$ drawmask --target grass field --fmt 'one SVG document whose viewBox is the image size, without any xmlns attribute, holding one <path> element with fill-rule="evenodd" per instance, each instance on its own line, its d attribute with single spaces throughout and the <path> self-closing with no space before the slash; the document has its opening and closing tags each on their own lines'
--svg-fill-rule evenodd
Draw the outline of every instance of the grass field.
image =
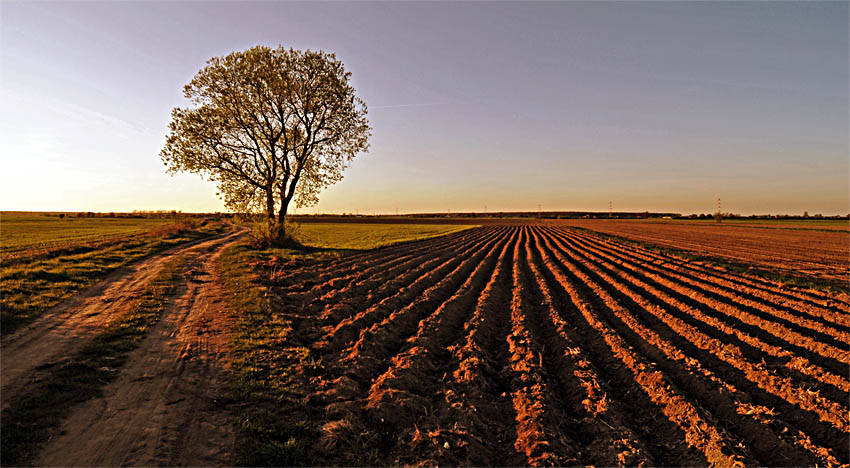
<svg viewBox="0 0 850 468">
<path fill-rule="evenodd" d="M 15 255 L 26 251 L 51 249 L 67 245 L 100 241 L 143 233 L 162 226 L 175 223 L 175 219 L 119 218 L 88 218 L 66 217 L 62 219 L 54 215 L 11 213 L 0 213 L 0 250 L 4 257 L 8 254 Z"/>
<path fill-rule="evenodd" d="M 468 229 L 475 226 L 467 225 L 404 224 L 383 224 L 329 223 L 304 223 L 296 226 L 294 235 L 306 246 L 321 249 L 346 250 L 366 250 L 406 241 L 426 239 Z"/>
</svg>

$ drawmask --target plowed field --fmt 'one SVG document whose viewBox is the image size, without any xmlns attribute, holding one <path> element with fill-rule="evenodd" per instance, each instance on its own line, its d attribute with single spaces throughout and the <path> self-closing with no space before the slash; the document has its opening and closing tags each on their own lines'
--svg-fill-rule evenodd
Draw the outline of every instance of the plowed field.
<svg viewBox="0 0 850 468">
<path fill-rule="evenodd" d="M 850 278 L 847 271 L 850 264 L 850 239 L 846 226 L 831 226 L 836 229 L 807 230 L 778 224 L 782 228 L 761 226 L 698 224 L 683 222 L 671 222 L 667 223 L 633 220 L 565 220 L 560 223 L 624 237 L 635 240 L 686 251 L 699 255 L 753 266 L 787 275 L 808 277 L 827 280 L 845 286 Z"/>
<path fill-rule="evenodd" d="M 318 370 L 309 371 L 311 394 L 308 399 L 321 440 L 314 448 L 319 464 L 323 455 L 343 450 L 371 451 L 385 463 L 503 465 L 760 465 L 779 466 L 842 465 L 850 462 L 848 405 L 850 352 L 850 306 L 846 299 L 815 290 L 789 289 L 761 278 L 730 273 L 714 267 L 611 241 L 587 232 L 551 225 L 487 226 L 424 241 L 403 244 L 344 257 L 314 261 L 295 261 L 271 266 L 273 307 L 287 311 L 294 321 L 294 335 L 320 358 Z"/>
</svg>

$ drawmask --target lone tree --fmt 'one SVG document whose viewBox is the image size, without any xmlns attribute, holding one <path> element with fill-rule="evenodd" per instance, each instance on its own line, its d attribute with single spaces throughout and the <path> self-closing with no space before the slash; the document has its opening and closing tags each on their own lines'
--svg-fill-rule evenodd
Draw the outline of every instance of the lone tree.
<svg viewBox="0 0 850 468">
<path fill-rule="evenodd" d="M 332 53 L 256 46 L 244 51 L 210 59 L 184 89 L 184 95 L 194 106 L 173 109 L 169 135 L 160 155 L 169 173 L 188 172 L 197 173 L 219 183 L 219 193 L 228 208 L 238 212 L 265 212 L 274 241 L 282 241 L 286 236 L 284 220 L 290 203 L 295 197 L 297 206 L 311 206 L 317 202 L 319 191 L 342 179 L 342 172 L 356 155 L 367 150 L 371 129 L 366 117 L 367 107 L 349 83 L 350 74 Z"/>
</svg>

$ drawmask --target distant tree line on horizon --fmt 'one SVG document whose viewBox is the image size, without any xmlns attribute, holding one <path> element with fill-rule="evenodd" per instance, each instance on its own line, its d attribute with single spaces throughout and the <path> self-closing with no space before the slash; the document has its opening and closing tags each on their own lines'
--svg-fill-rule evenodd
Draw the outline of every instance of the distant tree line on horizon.
<svg viewBox="0 0 850 468">
<path fill-rule="evenodd" d="M 717 213 L 707 213 L 683 215 L 679 213 L 643 212 L 598 212 L 564 211 L 566 212 L 486 212 L 422 213 L 399 214 L 365 214 L 343 213 L 309 214 L 289 215 L 295 220 L 317 218 L 340 218 L 353 219 L 360 218 L 381 219 L 404 218 L 485 218 L 489 219 L 510 218 L 571 219 L 641 219 L 688 219 L 709 220 L 714 218 Z M 201 218 L 213 216 L 221 218 L 261 218 L 261 215 L 229 212 L 185 213 L 180 210 L 134 210 L 130 212 L 30 212 L 48 217 L 103 218 L 138 218 L 157 219 L 180 218 Z M 850 215 L 825 215 L 818 213 L 811 215 L 806 211 L 802 215 L 782 214 L 763 214 L 743 215 L 735 213 L 722 213 L 722 219 L 821 220 L 850 220 Z"/>
<path fill-rule="evenodd" d="M 48 212 L 41 213 L 44 217 L 75 218 L 107 218 L 140 219 L 201 218 L 213 216 L 220 217 L 233 217 L 238 215 L 234 213 L 223 213 L 219 212 L 211 213 L 185 213 L 180 210 L 134 210 L 131 212 Z"/>
</svg>

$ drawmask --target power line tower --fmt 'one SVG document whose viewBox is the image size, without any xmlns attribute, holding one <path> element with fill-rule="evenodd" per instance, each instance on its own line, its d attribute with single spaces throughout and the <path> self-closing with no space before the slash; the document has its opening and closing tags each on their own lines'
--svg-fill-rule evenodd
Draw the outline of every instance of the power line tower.
<svg viewBox="0 0 850 468">
<path fill-rule="evenodd" d="M 721 200 L 719 197 L 717 200 L 717 211 L 714 216 L 716 223 L 721 223 L 722 221 L 722 207 Z"/>
</svg>

